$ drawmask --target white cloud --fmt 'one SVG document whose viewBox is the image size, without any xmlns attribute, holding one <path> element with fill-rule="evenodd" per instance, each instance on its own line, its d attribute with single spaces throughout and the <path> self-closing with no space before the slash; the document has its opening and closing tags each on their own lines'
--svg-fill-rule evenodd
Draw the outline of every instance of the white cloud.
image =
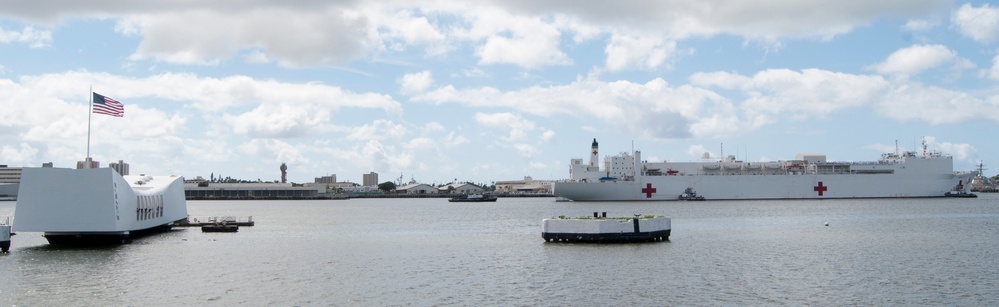
<svg viewBox="0 0 999 307">
<path fill-rule="evenodd" d="M 444 143 L 447 147 L 452 148 L 464 144 L 471 142 L 469 138 L 459 135 L 454 132 L 450 132 L 444 139 Z"/>
<path fill-rule="evenodd" d="M 936 27 L 939 25 L 939 21 L 935 20 L 925 19 L 911 19 L 906 22 L 902 27 L 904 30 L 912 32 L 922 32 L 927 31 Z"/>
<path fill-rule="evenodd" d="M 708 157 L 716 157 L 717 155 L 713 153 L 702 145 L 692 145 L 687 148 L 687 153 L 689 157 L 696 160 L 703 158 L 706 153 Z"/>
<path fill-rule="evenodd" d="M 351 131 L 347 137 L 348 140 L 374 140 L 395 139 L 399 139 L 408 134 L 408 130 L 403 125 L 395 123 L 389 120 L 375 120 L 370 124 L 366 124 L 359 127 L 352 128 Z"/>
<path fill-rule="evenodd" d="M 549 142 L 554 139 L 554 138 L 556 134 L 554 131 L 550 130 L 547 130 L 542 133 L 541 140 L 544 142 Z"/>
<path fill-rule="evenodd" d="M 999 54 L 995 55 L 997 56 L 993 56 L 991 69 L 988 72 L 988 77 L 991 79 L 995 80 L 999 80 Z"/>
<path fill-rule="evenodd" d="M 988 4 L 984 4 L 978 8 L 966 3 L 956 10 L 952 16 L 952 22 L 958 29 L 961 34 L 974 40 L 983 43 L 989 43 L 995 40 L 999 35 L 999 8 L 993 8 Z"/>
<path fill-rule="evenodd" d="M 962 92 L 931 86 L 924 86 L 916 84 L 895 85 L 876 105 L 878 113 L 885 117 L 903 121 L 920 121 L 929 123 L 934 125 L 953 124 L 977 120 L 999 121 L 999 104 L 995 101 L 989 102 Z"/>
<path fill-rule="evenodd" d="M 32 48 L 40 48 L 50 46 L 52 41 L 52 35 L 50 31 L 44 30 L 36 30 L 32 27 L 24 27 L 21 31 L 10 30 L 6 30 L 0 26 L 0 44 L 15 43 L 23 43 L 28 45 Z"/>
<path fill-rule="evenodd" d="M 666 62 L 672 55 L 676 53 L 676 42 L 659 37 L 649 36 L 633 36 L 621 34 L 613 34 L 611 39 L 605 50 L 607 56 L 606 65 L 609 70 L 616 71 L 635 68 L 634 69 L 652 70 L 671 66 Z"/>
<path fill-rule="evenodd" d="M 469 29 L 467 34 L 471 38 L 482 38 L 485 42 L 476 49 L 476 53 L 480 58 L 480 64 L 514 64 L 527 68 L 533 68 L 550 65 L 562 65 L 571 63 L 571 59 L 559 49 L 559 45 L 561 33 L 558 28 L 548 22 L 542 21 L 539 17 L 514 15 L 502 10 L 494 9 L 478 9 L 467 13 L 474 17 L 473 26 Z"/>
<path fill-rule="evenodd" d="M 529 167 L 532 169 L 536 169 L 538 170 L 545 169 L 548 167 L 545 163 L 534 161 L 530 162 L 529 163 Z"/>
<path fill-rule="evenodd" d="M 400 91 L 404 94 L 414 94 L 423 92 L 431 86 L 434 82 L 431 71 L 420 71 L 422 72 L 408 74 L 404 75 L 399 81 L 401 87 Z"/>
<path fill-rule="evenodd" d="M 253 50 L 244 56 L 244 60 L 248 63 L 260 64 L 272 62 L 267 56 L 267 54 L 260 50 Z"/>
<path fill-rule="evenodd" d="M 441 123 L 434 121 L 424 124 L 422 131 L 422 133 L 426 134 L 431 133 L 443 131 L 445 130 L 445 128 Z"/>
<path fill-rule="evenodd" d="M 321 132 L 330 119 L 329 112 L 321 109 L 272 103 L 266 103 L 258 106 L 252 110 L 235 116 L 226 114 L 222 117 L 224 121 L 233 127 L 234 132 L 254 138 L 285 138 Z"/>
<path fill-rule="evenodd" d="M 203 78 L 190 74 L 163 74 L 137 78 L 81 71 L 41 75 L 21 75 L 18 80 L 0 79 L 0 108 L 7 110 L 0 113 L 0 144 L 27 144 L 40 151 L 24 165 L 37 165 L 43 162 L 54 162 L 61 165 L 79 160 L 87 152 L 80 142 L 86 139 L 88 127 L 88 96 L 86 89 L 92 84 L 95 91 L 121 101 L 125 106 L 125 116 L 121 118 L 92 115 L 92 155 L 97 159 L 114 160 L 141 157 L 165 162 L 150 167 L 159 169 L 164 173 L 173 173 L 183 167 L 198 167 L 195 162 L 185 164 L 179 161 L 207 160 L 226 161 L 232 155 L 226 142 L 237 142 L 244 138 L 276 138 L 291 139 L 333 130 L 331 114 L 341 108 L 381 108 L 391 114 L 401 112 L 401 105 L 386 95 L 348 92 L 335 87 L 314 83 L 296 84 L 256 80 L 249 77 Z M 247 143 L 257 147 L 284 144 L 292 147 L 308 145 L 283 141 L 279 143 Z M 284 150 L 282 156 L 300 163 L 305 155 Z"/>
<path fill-rule="evenodd" d="M 13 165 L 24 164 L 34 161 L 39 151 L 39 150 L 26 143 L 20 143 L 18 146 L 4 145 L 0 148 L 0 155 L 5 163 Z"/>
<path fill-rule="evenodd" d="M 720 1 L 645 1 L 605 3 L 499 1 L 471 4 L 459 1 L 298 2 L 245 4 L 221 2 L 123 5 L 108 3 L 64 3 L 57 5 L 34 3 L 5 8 L 4 16 L 47 22 L 77 18 L 117 19 L 116 31 L 125 35 L 139 36 L 140 43 L 130 58 L 137 61 L 147 59 L 182 64 L 215 65 L 251 49 L 244 59 L 253 63 L 274 61 L 288 67 L 336 66 L 380 52 L 399 52 L 411 47 L 424 47 L 429 55 L 441 55 L 469 44 L 479 55 L 480 64 L 511 64 L 530 69 L 546 66 L 571 64 L 572 60 L 561 49 L 562 36 L 572 36 L 572 42 L 578 44 L 609 34 L 607 68 L 614 69 L 628 67 L 650 69 L 667 65 L 678 39 L 729 34 L 772 43 L 785 38 L 811 37 L 827 39 L 866 25 L 883 16 L 920 18 L 951 2 L 945 0 L 827 1 L 806 1 L 776 0 L 765 3 Z M 980 9 L 966 5 L 955 13 L 955 21 L 965 33 L 987 36 L 990 23 L 974 16 L 993 12 L 987 4 Z M 51 38 L 47 31 L 29 31 L 25 29 L 16 37 L 29 37 L 33 45 L 47 45 Z M 615 33 L 641 33 L 626 36 Z"/>
<path fill-rule="evenodd" d="M 926 143 L 927 147 L 932 150 L 936 149 L 944 153 L 952 155 L 955 159 L 972 162 L 978 162 L 972 160 L 977 157 L 977 150 L 973 145 L 962 143 L 939 142 L 935 136 L 926 136 L 922 138 Z"/>
<path fill-rule="evenodd" d="M 358 163 L 361 167 L 373 170 L 377 172 L 389 172 L 390 174 L 399 173 L 406 171 L 412 171 L 412 168 L 415 163 L 415 157 L 412 153 L 397 151 L 394 146 L 384 144 L 377 140 L 369 140 L 362 148 L 361 150 L 353 154 L 348 161 Z"/>
<path fill-rule="evenodd" d="M 410 149 L 419 150 L 430 150 L 434 149 L 438 146 L 435 141 L 429 138 L 423 137 L 419 137 L 413 139 L 406 143 L 406 148 Z"/>
<path fill-rule="evenodd" d="M 395 13 L 390 10 L 382 11 L 375 8 L 365 13 L 378 29 L 378 37 L 390 50 L 399 51 L 411 46 L 421 45 L 426 46 L 427 53 L 433 55 L 445 53 L 452 48 L 446 42 L 447 37 L 425 16 L 416 16 L 417 10 L 413 8 L 400 8 Z"/>
<path fill-rule="evenodd" d="M 528 120 L 523 119 L 518 115 L 511 113 L 496 113 L 492 114 L 476 113 L 474 117 L 476 122 L 483 126 L 507 129 L 510 131 L 507 140 L 511 141 L 522 140 L 527 136 L 527 132 L 532 131 L 535 127 L 534 123 Z"/>
<path fill-rule="evenodd" d="M 244 49 L 257 49 L 266 51 L 266 57 L 274 59 L 283 65 L 291 67 L 314 66 L 332 66 L 344 63 L 360 55 L 372 43 L 369 36 L 370 26 L 365 18 L 352 13 L 349 9 L 330 5 L 323 7 L 274 7 L 262 6 L 242 8 L 233 7 L 229 10 L 201 10 L 165 11 L 143 14 L 126 14 L 119 22 L 118 31 L 127 34 L 136 33 L 142 37 L 137 50 L 131 56 L 132 60 L 152 59 L 181 64 L 214 65 Z"/>
<path fill-rule="evenodd" d="M 955 52 L 942 45 L 916 45 L 898 50 L 892 53 L 884 62 L 870 66 L 870 68 L 877 72 L 884 74 L 899 75 L 905 76 L 918 74 L 923 71 L 957 60 L 956 65 L 961 65 L 964 63 L 959 60 Z"/>
<path fill-rule="evenodd" d="M 915 120 L 933 124 L 953 124 L 979 119 L 999 121 L 999 103 L 985 101 L 962 92 L 935 87 L 908 83 L 903 80 L 892 82 L 877 76 L 854 75 L 814 69 L 807 69 L 800 72 L 785 70 L 770 70 L 759 72 L 750 79 L 728 73 L 695 74 L 691 78 L 694 84 L 709 86 L 717 84 L 727 89 L 739 89 L 748 97 L 741 104 L 741 116 L 751 123 L 748 127 L 755 127 L 780 120 L 779 115 L 786 115 L 793 119 L 803 119 L 811 117 L 823 117 L 836 111 L 867 106 L 873 107 L 880 115 L 901 121 Z M 973 112 L 965 112 L 960 110 L 976 110 Z"/>
<path fill-rule="evenodd" d="M 535 146 L 528 144 L 519 143 L 513 145 L 514 148 L 522 157 L 530 159 L 531 158 L 536 154 L 537 149 Z"/>
<path fill-rule="evenodd" d="M 302 165 L 310 163 L 309 159 L 304 156 L 300 147 L 280 140 L 270 139 L 253 139 L 248 142 L 238 146 L 239 150 L 243 153 L 256 155 L 273 164 L 280 163 L 286 163 L 290 165 Z"/>
</svg>

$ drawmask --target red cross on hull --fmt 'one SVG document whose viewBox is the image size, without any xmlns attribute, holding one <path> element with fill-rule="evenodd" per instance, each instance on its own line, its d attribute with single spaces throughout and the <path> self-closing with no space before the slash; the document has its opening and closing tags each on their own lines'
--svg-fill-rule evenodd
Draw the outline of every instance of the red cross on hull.
<svg viewBox="0 0 999 307">
<path fill-rule="evenodd" d="M 651 183 L 647 183 L 645 188 L 643 188 L 642 187 L 641 192 L 646 194 L 646 198 L 651 198 L 652 196 L 652 194 L 656 193 L 657 189 L 652 187 L 652 185 Z"/>
<path fill-rule="evenodd" d="M 817 192 L 819 197 L 824 195 L 824 192 L 828 191 L 828 186 L 824 186 L 822 181 L 819 181 L 817 185 L 814 188 L 813 186 L 813 191 Z"/>
</svg>

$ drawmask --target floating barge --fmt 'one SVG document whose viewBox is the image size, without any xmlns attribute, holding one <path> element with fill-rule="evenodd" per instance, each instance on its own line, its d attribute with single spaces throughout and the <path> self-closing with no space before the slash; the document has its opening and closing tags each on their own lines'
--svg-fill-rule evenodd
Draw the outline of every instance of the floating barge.
<svg viewBox="0 0 999 307">
<path fill-rule="evenodd" d="M 494 195 L 480 194 L 471 194 L 469 195 L 462 195 L 456 196 L 449 198 L 449 202 L 497 202 L 498 197 Z"/>
<path fill-rule="evenodd" d="M 201 226 L 202 232 L 237 232 L 240 226 L 236 225 L 227 224 L 223 222 L 220 222 L 215 224 Z"/>
<path fill-rule="evenodd" d="M 606 211 L 601 216 L 595 211 L 593 217 L 571 218 L 561 217 L 542 220 L 542 237 L 547 242 L 613 243 L 625 242 L 645 242 L 668 241 L 671 230 L 671 218 L 662 216 L 645 216 L 635 215 L 635 217 L 606 218 Z"/>
<path fill-rule="evenodd" d="M 231 216 L 223 216 L 221 217 L 188 217 L 174 223 L 172 227 L 196 227 L 213 226 L 217 224 L 222 224 L 238 226 L 254 226 L 255 224 L 251 216 L 244 218 L 238 218 Z"/>
</svg>

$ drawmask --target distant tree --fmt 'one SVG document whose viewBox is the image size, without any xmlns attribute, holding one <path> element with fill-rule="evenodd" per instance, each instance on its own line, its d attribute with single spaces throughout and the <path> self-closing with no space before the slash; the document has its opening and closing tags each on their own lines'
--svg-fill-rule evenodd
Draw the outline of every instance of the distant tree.
<svg viewBox="0 0 999 307">
<path fill-rule="evenodd" d="M 387 193 L 392 191 L 396 189 L 396 184 L 390 181 L 386 181 L 378 185 L 378 189 L 383 191 Z"/>
</svg>

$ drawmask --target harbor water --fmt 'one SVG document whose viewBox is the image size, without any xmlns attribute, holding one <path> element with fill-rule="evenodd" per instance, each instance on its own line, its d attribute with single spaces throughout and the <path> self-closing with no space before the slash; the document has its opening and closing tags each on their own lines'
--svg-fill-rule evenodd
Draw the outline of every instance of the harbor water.
<svg viewBox="0 0 999 307">
<path fill-rule="evenodd" d="M 165 305 L 272 305 L 403 306 L 480 305 L 525 306 L 802 305 L 999 305 L 999 194 L 982 194 L 976 199 L 916 199 L 670 202 L 556 202 L 554 198 L 500 198 L 496 203 L 452 203 L 444 199 L 363 199 L 308 201 L 188 201 L 191 216 L 252 216 L 257 226 L 240 228 L 238 233 L 204 233 L 196 228 L 179 228 L 119 246 L 99 248 L 70 248 L 48 245 L 40 233 L 17 233 L 8 254 L 0 254 L 0 305 L 50 306 Z M 601 245 L 545 242 L 540 236 L 541 219 L 557 216 L 591 216 L 593 212 L 608 212 L 608 216 L 663 215 L 672 217 L 672 234 L 668 242 Z M 0 202 L 0 217 L 14 214 L 15 202 Z"/>
</svg>

